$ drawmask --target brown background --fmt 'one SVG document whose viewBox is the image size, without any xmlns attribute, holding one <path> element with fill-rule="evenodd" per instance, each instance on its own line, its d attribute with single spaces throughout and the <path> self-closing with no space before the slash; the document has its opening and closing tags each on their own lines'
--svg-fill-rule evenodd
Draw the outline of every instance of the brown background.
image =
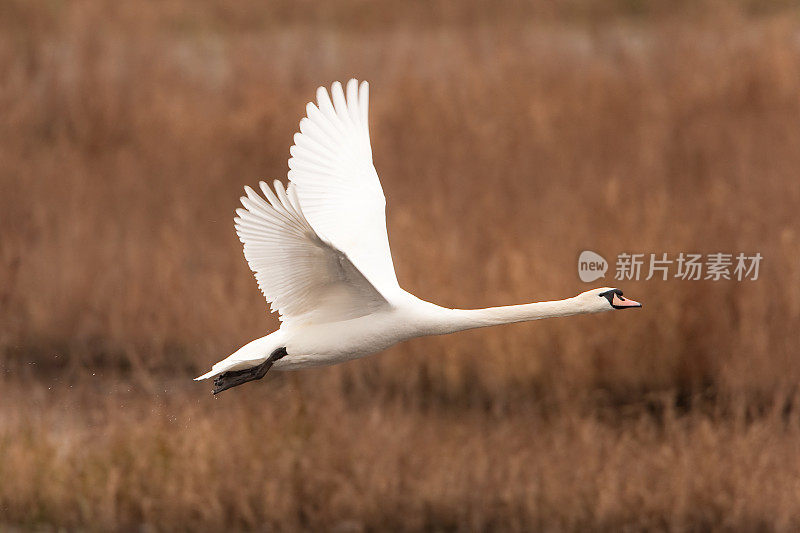
<svg viewBox="0 0 800 533">
<path fill-rule="evenodd" d="M 800 302 L 800 12 L 793 2 L 430 2 L 188 2 L 69 2 L 4 0 L 0 13 L 0 527 L 280 529 L 584 530 L 588 528 L 789 529 L 800 526 L 800 471 L 798 405 Z M 387 197 L 389 234 L 400 284 L 424 299 L 452 307 L 479 307 L 567 297 L 596 285 L 617 285 L 646 306 L 640 311 L 563 319 L 414 340 L 370 359 L 270 378 L 212 398 L 208 385 L 190 379 L 243 344 L 276 328 L 244 260 L 231 221 L 243 185 L 285 176 L 292 135 L 316 86 L 354 77 L 370 80 L 373 154 Z M 614 257 L 620 252 L 759 252 L 764 256 L 759 281 L 612 281 Z M 582 249 L 598 250 L 612 262 L 608 279 L 585 285 L 577 278 L 576 259 Z"/>
</svg>

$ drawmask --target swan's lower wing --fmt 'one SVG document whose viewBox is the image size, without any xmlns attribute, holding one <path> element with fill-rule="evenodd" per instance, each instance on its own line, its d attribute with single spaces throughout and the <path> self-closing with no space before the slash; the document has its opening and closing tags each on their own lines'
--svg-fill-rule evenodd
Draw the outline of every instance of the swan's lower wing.
<svg viewBox="0 0 800 533">
<path fill-rule="evenodd" d="M 260 185 L 267 202 L 250 188 L 246 188 L 247 197 L 241 199 L 244 209 L 237 209 L 236 231 L 244 247 L 245 256 L 271 309 L 279 313 L 283 321 L 313 323 L 347 320 L 369 314 L 389 306 L 388 302 L 341 250 L 319 237 L 306 219 L 294 191 L 286 192 L 281 183 L 275 181 L 275 193 L 262 181 Z"/>
</svg>

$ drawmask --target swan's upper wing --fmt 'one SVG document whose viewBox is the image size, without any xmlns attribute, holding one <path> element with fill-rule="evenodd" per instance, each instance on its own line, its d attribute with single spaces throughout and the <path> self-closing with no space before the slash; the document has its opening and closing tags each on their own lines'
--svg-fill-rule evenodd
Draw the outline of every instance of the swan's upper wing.
<svg viewBox="0 0 800 533">
<path fill-rule="evenodd" d="M 286 192 L 280 182 L 275 181 L 275 193 L 262 181 L 260 186 L 268 202 L 249 187 L 244 188 L 248 196 L 240 198 L 245 209 L 237 209 L 236 231 L 244 246 L 244 254 L 267 301 L 272 303 L 271 310 L 279 312 L 283 321 L 324 322 L 356 318 L 389 306 L 380 293 L 349 260 L 346 254 L 318 236 L 305 217 L 295 191 Z"/>
<path fill-rule="evenodd" d="M 347 84 L 346 96 L 339 82 L 332 84 L 331 97 L 323 86 L 317 90 L 317 105 L 307 104 L 307 117 L 301 120 L 299 133 L 295 134 L 289 165 L 290 188 L 296 191 L 305 216 L 319 235 L 346 254 L 370 282 L 387 297 L 399 288 L 391 256 L 386 228 L 385 199 L 379 179 L 373 164 L 368 127 L 368 84 L 351 79 Z"/>
</svg>

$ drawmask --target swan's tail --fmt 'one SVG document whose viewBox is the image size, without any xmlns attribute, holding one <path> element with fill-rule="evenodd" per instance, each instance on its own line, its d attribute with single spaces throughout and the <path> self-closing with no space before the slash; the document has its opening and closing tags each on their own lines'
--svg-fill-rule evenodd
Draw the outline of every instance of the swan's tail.
<svg viewBox="0 0 800 533">
<path fill-rule="evenodd" d="M 222 361 L 214 365 L 210 371 L 198 377 L 194 378 L 194 381 L 199 381 L 211 378 L 225 371 L 225 369 L 217 368 L 215 367 L 224 361 Z"/>
<path fill-rule="evenodd" d="M 226 372 L 245 370 L 258 366 L 265 362 L 276 349 L 280 348 L 278 339 L 274 337 L 280 332 L 275 332 L 267 336 L 254 340 L 243 346 L 231 355 L 213 365 L 210 371 L 193 379 L 196 381 L 204 380 L 218 376 Z"/>
</svg>

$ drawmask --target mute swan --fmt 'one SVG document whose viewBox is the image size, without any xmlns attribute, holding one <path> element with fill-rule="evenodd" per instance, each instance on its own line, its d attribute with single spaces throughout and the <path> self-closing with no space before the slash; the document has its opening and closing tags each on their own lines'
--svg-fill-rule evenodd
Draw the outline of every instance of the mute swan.
<svg viewBox="0 0 800 533">
<path fill-rule="evenodd" d="M 323 86 L 317 90 L 317 106 L 309 102 L 290 151 L 288 190 L 277 179 L 272 186 L 260 182 L 263 197 L 247 186 L 235 219 L 235 229 L 244 247 L 244 255 L 273 311 L 280 313 L 281 326 L 277 331 L 248 343 L 195 380 L 215 377 L 213 394 L 264 376 L 271 367 L 286 370 L 339 363 L 378 352 L 396 343 L 418 336 L 445 334 L 480 327 L 642 306 L 614 288 L 597 288 L 563 300 L 472 310 L 450 309 L 426 302 L 401 289 L 396 278 L 387 237 L 384 194 L 373 164 L 368 128 L 368 83 L 350 79 L 345 92 L 339 82 L 333 83 L 330 94 Z"/>
</svg>

